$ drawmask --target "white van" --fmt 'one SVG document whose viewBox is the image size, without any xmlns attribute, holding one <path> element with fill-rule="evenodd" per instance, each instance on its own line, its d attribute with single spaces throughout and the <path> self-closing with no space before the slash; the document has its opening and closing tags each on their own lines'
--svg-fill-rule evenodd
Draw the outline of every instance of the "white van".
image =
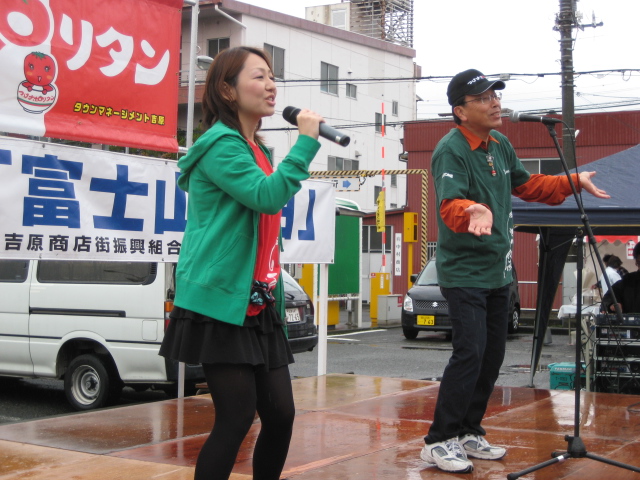
<svg viewBox="0 0 640 480">
<path fill-rule="evenodd" d="M 69 401 L 77 410 L 86 410 L 105 406 L 117 399 L 125 385 L 138 389 L 159 388 L 169 392 L 176 391 L 178 364 L 158 355 L 169 313 L 173 307 L 175 263 L 90 261 L 28 260 L 0 259 L 0 375 L 27 378 L 43 377 L 64 379 L 64 390 Z M 186 388 L 205 378 L 200 365 L 186 365 Z"/>
</svg>

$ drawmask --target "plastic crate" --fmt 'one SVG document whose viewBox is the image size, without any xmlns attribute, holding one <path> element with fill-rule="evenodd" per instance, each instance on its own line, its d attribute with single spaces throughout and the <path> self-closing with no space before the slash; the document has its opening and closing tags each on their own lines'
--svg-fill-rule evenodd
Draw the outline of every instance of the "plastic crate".
<svg viewBox="0 0 640 480">
<path fill-rule="evenodd" d="M 575 362 L 560 362 L 558 363 L 553 363 L 548 365 L 550 372 L 550 389 L 563 390 L 574 390 L 575 366 Z M 581 373 L 581 386 L 585 387 L 585 374 Z M 584 362 L 581 369 L 585 368 Z"/>
</svg>

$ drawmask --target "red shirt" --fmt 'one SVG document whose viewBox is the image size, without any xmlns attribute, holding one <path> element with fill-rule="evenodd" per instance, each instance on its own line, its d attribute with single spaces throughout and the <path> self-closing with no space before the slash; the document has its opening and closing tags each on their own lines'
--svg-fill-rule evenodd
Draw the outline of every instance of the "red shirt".
<svg viewBox="0 0 640 480">
<path fill-rule="evenodd" d="M 268 285 L 268 291 L 271 292 L 275 287 L 280 273 L 279 250 L 279 245 L 278 241 L 281 224 L 281 212 L 274 215 L 260 214 L 258 233 L 258 242 L 256 262 L 254 269 L 254 280 Z M 273 167 L 264 153 L 258 145 L 249 142 L 256 158 L 256 163 L 264 172 L 268 176 L 273 173 Z M 257 315 L 261 310 L 265 308 L 266 304 L 259 305 L 251 302 L 248 307 L 247 314 L 249 316 Z"/>
</svg>

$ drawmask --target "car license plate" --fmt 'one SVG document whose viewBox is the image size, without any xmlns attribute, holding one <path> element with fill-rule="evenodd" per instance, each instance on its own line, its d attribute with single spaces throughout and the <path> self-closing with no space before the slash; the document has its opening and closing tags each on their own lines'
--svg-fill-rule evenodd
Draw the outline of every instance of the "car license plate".
<svg viewBox="0 0 640 480">
<path fill-rule="evenodd" d="M 417 318 L 417 323 L 418 325 L 429 326 L 434 326 L 435 324 L 435 316 L 429 315 L 418 315 Z"/>
<path fill-rule="evenodd" d="M 300 322 L 301 320 L 299 309 L 295 308 L 288 308 L 290 309 L 286 309 L 286 317 L 287 323 L 293 323 Z"/>
</svg>

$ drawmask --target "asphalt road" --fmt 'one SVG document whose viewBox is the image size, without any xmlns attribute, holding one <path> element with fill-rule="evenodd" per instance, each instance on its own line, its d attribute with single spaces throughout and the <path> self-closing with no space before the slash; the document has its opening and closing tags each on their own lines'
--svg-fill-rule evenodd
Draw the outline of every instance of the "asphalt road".
<svg viewBox="0 0 640 480">
<path fill-rule="evenodd" d="M 450 341 L 446 340 L 445 335 L 437 332 L 429 333 L 422 332 L 415 340 L 405 340 L 401 328 L 390 328 L 386 330 L 354 332 L 329 336 L 327 352 L 327 373 L 345 373 L 414 379 L 439 380 L 451 354 L 452 349 Z M 497 385 L 521 387 L 530 385 L 530 366 L 533 337 L 532 333 L 521 333 L 508 336 L 506 356 Z M 549 372 L 546 366 L 555 362 L 573 362 L 575 345 L 569 345 L 568 335 L 552 335 L 552 343 L 543 347 L 539 364 L 541 368 L 534 377 L 534 385 L 538 388 L 549 388 Z M 309 353 L 295 355 L 296 363 L 290 366 L 292 377 L 301 377 L 318 375 L 318 357 L 317 349 Z"/>
<path fill-rule="evenodd" d="M 422 333 L 414 340 L 405 340 L 401 328 L 392 328 L 330 335 L 327 348 L 327 373 L 348 373 L 364 375 L 418 379 L 439 379 L 451 355 L 451 343 L 440 333 Z M 25 421 L 51 416 L 75 414 L 65 397 L 62 381 L 38 379 L 19 379 L 0 378 L 0 424 Z M 529 369 L 532 344 L 532 333 L 523 333 L 509 336 L 506 355 L 498 385 L 520 387 L 530 385 Z M 552 362 L 574 362 L 574 346 L 568 344 L 568 337 L 564 335 L 554 335 L 552 344 L 544 346 L 540 362 L 542 369 L 534 376 L 534 385 L 539 388 L 549 388 L 549 372 L 545 367 Z M 290 366 L 292 378 L 318 375 L 318 348 L 313 351 L 294 355 L 296 363 Z M 117 406 L 164 400 L 169 398 L 163 391 L 152 391 L 136 392 L 129 388 L 125 388 Z"/>
<path fill-rule="evenodd" d="M 42 418 L 46 417 L 78 413 L 67 401 L 62 380 L 42 379 L 17 379 L 0 377 L 0 424 L 11 423 Z M 153 401 L 165 400 L 169 398 L 163 391 L 155 391 L 149 390 L 142 392 L 136 392 L 130 388 L 125 388 L 116 406 L 120 406 Z"/>
</svg>

